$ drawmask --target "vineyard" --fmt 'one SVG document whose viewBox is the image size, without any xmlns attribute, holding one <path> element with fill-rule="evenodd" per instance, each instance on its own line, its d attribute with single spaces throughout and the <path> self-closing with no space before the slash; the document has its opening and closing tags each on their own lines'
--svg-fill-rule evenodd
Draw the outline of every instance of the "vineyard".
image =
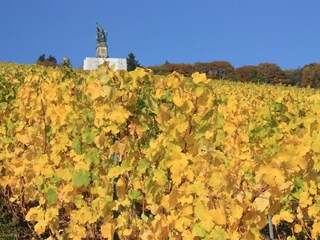
<svg viewBox="0 0 320 240">
<path fill-rule="evenodd" d="M 39 239 L 239 239 L 264 239 L 268 234 L 265 230 L 271 215 L 275 233 L 278 239 L 320 239 L 320 91 L 315 89 L 264 85 L 207 79 L 205 74 L 194 73 L 191 77 L 185 77 L 175 72 L 165 77 L 154 75 L 151 70 L 139 68 L 131 72 L 121 71 L 114 72 L 102 64 L 97 71 L 89 72 L 65 68 L 56 68 L 0 63 L 0 183 L 2 207 L 8 210 L 12 219 L 24 225 L 30 238 Z M 5 224 L 0 219 L 0 239 L 6 237 L 1 235 L 1 229 Z"/>
</svg>

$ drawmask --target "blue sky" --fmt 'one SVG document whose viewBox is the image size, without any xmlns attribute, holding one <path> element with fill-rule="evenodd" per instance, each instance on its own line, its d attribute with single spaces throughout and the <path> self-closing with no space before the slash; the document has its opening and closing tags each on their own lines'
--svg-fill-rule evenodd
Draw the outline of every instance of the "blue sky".
<svg viewBox="0 0 320 240">
<path fill-rule="evenodd" d="M 314 62 L 320 62 L 320 0 L 182 0 L 4 0 L 0 0 L 0 62 L 34 63 L 42 53 L 54 55 L 60 63 L 64 55 L 70 59 L 73 66 L 77 68 L 81 66 L 85 57 L 94 57 L 96 44 L 96 20 L 108 31 L 107 41 L 110 57 L 126 58 L 129 52 L 133 52 L 143 66 L 150 66 L 162 64 L 167 60 L 172 63 L 182 63 L 207 62 L 219 60 L 228 61 L 236 67 L 247 65 L 254 65 L 264 62 L 272 62 L 277 64 L 284 69 L 302 67 L 306 64 Z"/>
</svg>

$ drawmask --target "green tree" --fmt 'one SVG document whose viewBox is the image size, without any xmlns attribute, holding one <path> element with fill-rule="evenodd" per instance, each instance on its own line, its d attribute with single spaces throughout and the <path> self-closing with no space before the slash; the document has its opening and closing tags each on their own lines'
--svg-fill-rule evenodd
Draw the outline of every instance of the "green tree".
<svg viewBox="0 0 320 240">
<path fill-rule="evenodd" d="M 50 57 L 45 58 L 45 54 L 41 54 L 43 55 L 40 55 L 37 61 L 38 66 L 39 65 L 48 66 L 56 67 L 57 65 L 57 61 L 55 57 L 51 55 L 48 56 Z"/>
<path fill-rule="evenodd" d="M 289 81 L 289 84 L 292 85 L 300 85 L 302 80 L 302 75 L 303 69 L 299 68 L 295 69 L 291 69 L 287 70 L 284 71 Z"/>
<path fill-rule="evenodd" d="M 55 64 L 57 64 L 57 62 L 56 58 L 51 55 L 49 55 L 49 56 L 46 60 L 46 61 L 51 62 Z"/>
<path fill-rule="evenodd" d="M 45 54 L 43 54 L 39 56 L 38 61 L 38 62 L 42 62 L 46 61 L 45 56 Z"/>
<path fill-rule="evenodd" d="M 132 52 L 128 54 L 127 63 L 127 71 L 131 71 L 137 68 L 138 67 L 140 67 L 140 65 L 138 61 L 138 60 L 135 59 L 135 56 Z"/>
</svg>

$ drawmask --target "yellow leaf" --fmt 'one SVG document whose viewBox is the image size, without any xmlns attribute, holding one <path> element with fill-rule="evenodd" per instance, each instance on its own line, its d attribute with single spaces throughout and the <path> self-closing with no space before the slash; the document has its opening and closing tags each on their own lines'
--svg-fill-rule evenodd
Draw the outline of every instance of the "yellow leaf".
<svg viewBox="0 0 320 240">
<path fill-rule="evenodd" d="M 193 94 L 197 97 L 200 97 L 203 93 L 205 89 L 202 87 L 196 87 L 194 91 L 193 90 Z"/>
<path fill-rule="evenodd" d="M 164 90 L 162 89 L 156 89 L 156 94 L 155 95 L 157 99 L 161 98 L 163 96 Z"/>
<path fill-rule="evenodd" d="M 93 101 L 94 100 L 101 96 L 101 85 L 97 82 L 96 81 L 94 82 L 89 83 L 87 87 L 86 92 L 90 97 Z"/>
<path fill-rule="evenodd" d="M 165 209 L 170 210 L 175 208 L 179 202 L 179 194 L 175 187 L 169 195 L 165 195 L 162 199 L 161 204 Z"/>
<path fill-rule="evenodd" d="M 161 169 L 156 169 L 154 170 L 153 181 L 154 181 L 161 186 L 164 186 L 168 181 L 167 175 L 165 171 Z"/>
<path fill-rule="evenodd" d="M 41 234 L 45 232 L 47 224 L 47 223 L 43 221 L 39 221 L 34 227 L 34 229 L 37 234 Z"/>
<path fill-rule="evenodd" d="M 129 116 L 130 114 L 130 112 L 129 112 L 121 106 L 116 106 L 118 107 L 115 107 L 113 111 L 110 113 L 109 118 L 109 119 L 113 121 L 121 124 L 124 123 Z"/>
<path fill-rule="evenodd" d="M 57 208 L 49 207 L 51 208 L 46 209 L 45 216 L 45 220 L 49 222 L 50 221 L 54 219 L 58 219 L 59 212 Z"/>
<path fill-rule="evenodd" d="M 127 229 L 129 228 L 126 229 L 123 231 L 123 235 L 126 237 L 130 236 L 132 233 L 132 229 Z"/>
<path fill-rule="evenodd" d="M 26 134 L 17 134 L 17 137 L 18 141 L 22 142 L 23 144 L 27 145 L 31 142 L 30 137 Z"/>
<path fill-rule="evenodd" d="M 192 217 L 179 217 L 179 218 L 175 220 L 174 225 L 176 229 L 180 232 L 182 232 L 189 227 L 192 223 Z"/>
<path fill-rule="evenodd" d="M 112 178 L 117 177 L 125 172 L 126 172 L 127 169 L 121 166 L 117 166 L 110 168 L 108 174 L 109 177 Z"/>
<path fill-rule="evenodd" d="M 225 225 L 226 223 L 226 218 L 221 209 L 211 209 L 213 210 L 209 210 L 209 215 L 213 217 L 213 220 L 216 224 L 221 225 Z"/>
<path fill-rule="evenodd" d="M 213 134 L 214 136 L 214 131 L 210 130 L 212 131 L 206 131 L 205 134 L 205 138 L 208 139 L 212 138 Z"/>
<path fill-rule="evenodd" d="M 112 92 L 112 88 L 110 86 L 104 85 L 101 90 L 101 96 L 103 97 L 107 97 L 105 98 L 110 99 L 110 97 Z"/>
<path fill-rule="evenodd" d="M 290 213 L 286 211 L 282 211 L 281 213 L 274 216 L 273 216 L 272 220 L 273 224 L 278 225 L 281 220 L 283 220 L 287 222 L 293 222 L 294 217 L 293 214 Z"/>
<path fill-rule="evenodd" d="M 186 122 L 181 122 L 177 125 L 177 129 L 179 133 L 183 133 L 184 132 L 188 129 L 189 125 L 189 123 L 185 121 Z"/>
<path fill-rule="evenodd" d="M 182 205 L 187 204 L 191 204 L 193 201 L 193 196 L 191 195 L 187 196 L 183 195 L 179 200 L 179 201 L 181 204 Z"/>
<path fill-rule="evenodd" d="M 315 181 L 311 180 L 310 182 L 309 193 L 313 195 L 317 195 L 317 187 L 315 183 Z"/>
<path fill-rule="evenodd" d="M 72 217 L 75 219 L 78 219 L 78 222 L 81 224 L 93 223 L 92 222 L 91 220 L 93 219 L 93 214 L 90 208 L 86 206 L 83 206 L 82 208 L 75 212 L 76 217 Z"/>
<path fill-rule="evenodd" d="M 320 213 L 320 210 L 318 206 L 316 205 L 311 205 L 313 206 L 309 206 L 308 209 L 308 214 L 310 217 L 314 217 L 315 218 L 319 215 L 320 217 L 319 211 Z"/>
<path fill-rule="evenodd" d="M 220 184 L 224 184 L 225 180 L 224 176 L 220 169 L 216 168 L 211 171 L 210 184 L 211 187 L 216 188 L 220 186 L 222 185 Z"/>
<path fill-rule="evenodd" d="M 231 209 L 231 214 L 234 218 L 239 219 L 241 218 L 243 212 L 243 208 L 241 206 L 237 205 L 233 205 Z"/>
<path fill-rule="evenodd" d="M 271 195 L 271 193 L 269 192 L 265 192 L 263 193 L 255 199 L 254 203 L 256 207 L 257 211 L 262 212 L 266 209 L 269 205 L 270 204 L 269 199 Z"/>
<path fill-rule="evenodd" d="M 202 220 L 201 220 L 199 224 L 202 228 L 208 232 L 210 232 L 215 224 L 214 223 L 212 219 L 210 218 L 206 218 Z"/>
<path fill-rule="evenodd" d="M 282 220 L 286 221 L 291 223 L 291 221 L 292 223 L 294 218 L 293 214 L 290 213 L 286 211 L 282 212 L 280 214 Z"/>
<path fill-rule="evenodd" d="M 28 212 L 25 218 L 26 218 L 27 221 L 43 221 L 44 219 L 45 214 L 43 209 L 39 206 L 37 207 L 31 208 Z"/>
<path fill-rule="evenodd" d="M 174 95 L 172 99 L 174 103 L 177 107 L 181 107 L 183 105 L 184 101 L 185 100 L 178 95 Z"/>
<path fill-rule="evenodd" d="M 259 182 L 261 178 L 266 184 L 267 184 L 274 187 L 280 186 L 284 184 L 285 183 L 285 179 L 281 170 L 277 168 L 273 168 L 269 166 L 266 166 L 262 165 L 259 169 L 256 176 Z"/>
<path fill-rule="evenodd" d="M 307 206 L 312 204 L 312 196 L 311 198 L 308 192 L 302 192 L 299 196 L 299 204 L 302 208 L 307 207 Z"/>
<path fill-rule="evenodd" d="M 194 237 L 192 233 L 189 229 L 187 229 L 183 231 L 182 235 L 183 239 L 191 239 L 189 240 L 194 239 Z"/>
<path fill-rule="evenodd" d="M 294 227 L 294 231 L 295 233 L 299 233 L 303 230 L 302 229 L 301 225 L 297 224 L 295 224 Z"/>
<path fill-rule="evenodd" d="M 86 228 L 82 226 L 77 225 L 79 224 L 71 223 L 69 226 L 70 233 L 69 234 L 69 238 L 75 240 L 80 240 L 86 237 Z"/>
<path fill-rule="evenodd" d="M 313 239 L 317 239 L 319 237 L 320 233 L 320 222 L 316 222 L 316 220 L 313 224 L 311 232 L 311 235 Z"/>
<path fill-rule="evenodd" d="M 113 223 L 105 222 L 101 227 L 101 232 L 102 236 L 108 239 L 109 240 L 113 240 L 113 236 L 115 231 L 115 225 Z"/>
<path fill-rule="evenodd" d="M 120 130 L 119 129 L 117 125 L 115 124 L 111 124 L 109 125 L 105 128 L 106 133 L 107 132 L 109 132 L 109 130 L 112 134 L 116 134 L 119 133 Z"/>
<path fill-rule="evenodd" d="M 206 83 L 210 82 L 209 81 L 206 76 L 206 74 L 201 74 L 198 72 L 194 73 L 193 73 L 191 77 L 192 77 L 193 82 L 195 82 L 197 84 L 201 82 Z"/>
</svg>

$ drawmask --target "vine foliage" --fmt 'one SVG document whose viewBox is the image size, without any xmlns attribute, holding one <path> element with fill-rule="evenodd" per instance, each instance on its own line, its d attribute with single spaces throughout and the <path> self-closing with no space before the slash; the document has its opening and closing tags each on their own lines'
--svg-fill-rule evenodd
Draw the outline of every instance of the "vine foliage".
<svg viewBox="0 0 320 240">
<path fill-rule="evenodd" d="M 315 90 L 210 80 L 204 74 L 194 73 L 189 79 L 175 72 L 165 77 L 154 75 L 151 71 L 140 68 L 130 72 L 109 70 L 106 64 L 91 72 L 72 72 L 59 69 L 22 65 L 0 64 L 0 183 L 3 189 L 7 189 L 6 200 L 18 207 L 22 218 L 27 221 L 34 237 L 63 239 L 102 238 L 113 239 L 116 235 L 121 239 L 192 239 L 196 237 L 203 239 L 260 239 L 261 230 L 267 223 L 267 216 L 272 215 L 276 229 L 284 223 L 290 231 L 286 232 L 288 239 L 304 236 L 317 240 L 320 230 L 319 172 L 320 168 L 320 93 Z"/>
</svg>

